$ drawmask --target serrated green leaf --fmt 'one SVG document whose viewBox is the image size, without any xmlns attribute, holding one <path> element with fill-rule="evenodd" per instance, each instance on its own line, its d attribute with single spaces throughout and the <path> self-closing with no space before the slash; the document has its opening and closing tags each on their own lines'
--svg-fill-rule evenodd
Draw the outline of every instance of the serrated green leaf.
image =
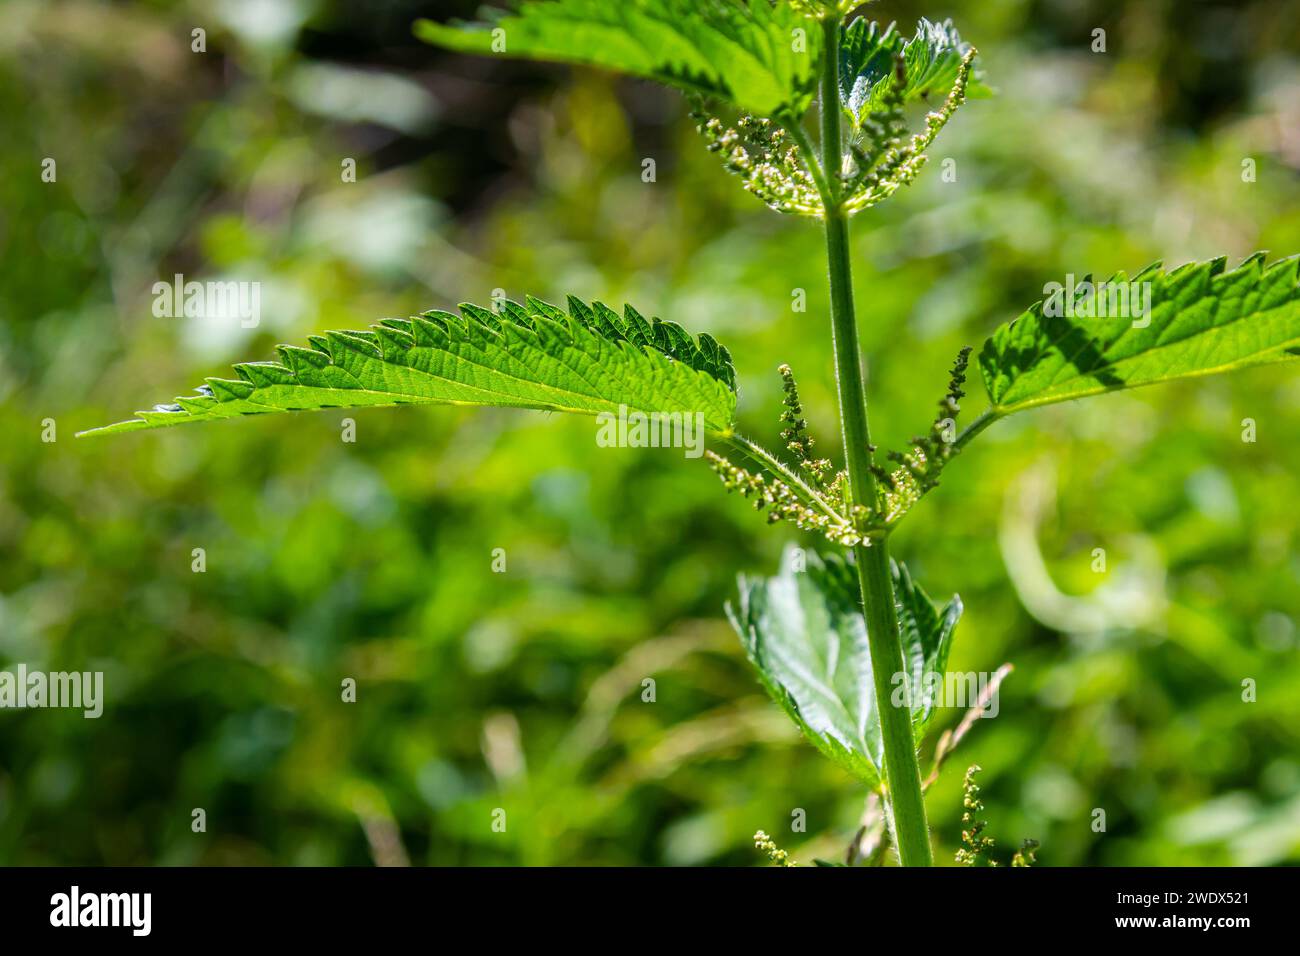
<svg viewBox="0 0 1300 956">
<path fill-rule="evenodd" d="M 906 41 L 892 23 L 883 30 L 878 23 L 859 18 L 842 31 L 840 53 L 841 63 L 840 80 L 841 103 L 853 123 L 860 124 L 873 112 L 878 111 L 891 85 L 895 57 L 901 52 L 906 66 L 903 99 L 908 102 L 934 95 L 945 97 L 956 79 L 961 62 L 971 45 L 962 41 L 951 20 L 935 23 L 922 18 L 913 37 Z M 968 81 L 966 94 L 969 99 L 990 94 L 977 67 Z"/>
<path fill-rule="evenodd" d="M 893 566 L 895 595 L 897 606 L 901 642 L 907 667 L 914 731 L 919 740 L 933 717 L 941 686 L 926 675 L 943 675 L 946 669 L 955 629 L 963 611 L 962 601 L 956 594 L 942 609 L 938 609 L 925 592 L 912 578 L 905 565 L 895 562 Z"/>
<path fill-rule="evenodd" d="M 729 353 L 705 333 L 695 340 L 674 323 L 646 320 L 628 305 L 622 316 L 600 303 L 588 305 L 570 296 L 568 313 L 531 296 L 525 304 L 506 302 L 498 313 L 464 303 L 460 316 L 435 310 L 409 319 L 387 319 L 365 331 L 330 332 L 311 338 L 313 347 L 279 346 L 282 361 L 236 364 L 236 379 L 208 378 L 195 394 L 138 414 L 138 418 L 85 432 L 95 435 L 274 412 L 407 404 L 453 404 L 518 407 L 594 415 L 605 412 L 702 414 L 706 429 L 720 433 L 730 432 L 735 410 L 735 377 Z"/>
<path fill-rule="evenodd" d="M 811 103 L 821 34 L 787 4 L 774 4 L 766 0 L 528 0 L 514 13 L 487 23 L 444 25 L 421 19 L 415 26 L 416 35 L 427 42 L 461 52 L 579 64 L 606 68 L 728 100 L 740 108 L 767 117 L 786 111 L 800 116 Z"/>
<path fill-rule="evenodd" d="M 1187 265 L 1166 273 L 1157 262 L 1129 280 L 1122 272 L 1108 280 L 1105 288 L 1088 299 L 1083 289 L 1066 308 L 1064 292 L 1034 306 L 1012 322 L 999 328 L 983 347 L 980 358 L 981 374 L 997 415 L 1106 392 L 1286 360 L 1300 355 L 1300 290 L 1297 286 L 1297 257 L 1290 257 L 1265 267 L 1265 253 L 1256 253 L 1228 272 L 1223 258 Z"/>
<path fill-rule="evenodd" d="M 741 577 L 739 603 L 726 611 L 762 684 L 806 736 L 823 754 L 869 786 L 876 788 L 883 776 L 883 742 L 878 718 L 866 626 L 859 601 L 859 587 L 855 567 L 842 556 L 804 552 L 806 571 L 795 570 L 799 550 L 787 547 L 778 576 L 769 579 Z M 940 685 L 922 678 L 928 673 L 941 673 L 946 664 L 962 603 L 956 598 L 940 613 L 903 567 L 895 563 L 893 571 L 912 708 L 913 731 L 919 741 L 937 703 L 926 690 Z"/>
</svg>

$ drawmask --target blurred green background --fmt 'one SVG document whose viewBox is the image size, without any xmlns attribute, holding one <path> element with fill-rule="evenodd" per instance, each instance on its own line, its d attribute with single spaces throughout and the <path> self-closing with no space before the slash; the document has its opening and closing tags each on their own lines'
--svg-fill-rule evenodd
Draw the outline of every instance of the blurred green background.
<svg viewBox="0 0 1300 956">
<path fill-rule="evenodd" d="M 770 530 L 701 463 L 667 450 L 598 449 L 591 420 L 509 411 L 419 408 L 287 416 L 86 442 L 73 434 L 168 399 L 239 360 L 270 358 L 274 343 L 505 292 L 628 302 L 728 344 L 740 373 L 742 425 L 759 441 L 776 440 L 781 361 L 794 365 L 823 450 L 836 444 L 822 240 L 814 224 L 774 216 L 741 192 L 697 139 L 678 94 L 592 72 L 450 56 L 412 40 L 413 19 L 473 14 L 476 3 L 219 0 L 176 4 L 7 1 L 0 23 L 0 668 L 104 671 L 107 701 L 100 720 L 61 710 L 0 712 L 0 864 L 757 864 L 750 836 L 762 827 L 799 859 L 841 856 L 862 812 L 862 790 L 805 744 L 758 688 L 721 613 L 737 572 L 770 573 L 791 530 Z M 1278 366 L 1026 414 L 980 439 L 897 534 L 894 548 L 936 597 L 960 591 L 966 605 L 951 668 L 985 672 L 1011 661 L 998 718 L 978 722 L 929 798 L 939 860 L 950 861 L 959 837 L 961 770 L 978 761 L 990 829 L 1005 854 L 1030 835 L 1047 865 L 1300 863 L 1300 509 L 1300 372 Z M 1045 281 L 1226 254 L 1300 252 L 1300 2 L 1003 1 L 979 4 L 881 2 L 867 13 L 911 31 L 917 16 L 954 16 L 1001 95 L 968 104 L 940 138 L 917 185 L 855 222 L 855 269 L 878 444 L 895 448 L 928 422 L 954 355 L 1040 297 Z M 151 285 L 173 276 L 262 282 L 262 323 L 153 317 Z M 342 418 L 356 418 L 357 442 L 340 441 Z M 656 159 L 657 182 L 641 182 L 642 159 Z M 57 182 L 41 181 L 43 158 L 57 160 Z M 357 160 L 357 182 L 341 182 L 343 159 Z M 207 832 L 191 832 L 192 809 L 206 810 Z M 206 53 L 191 52 L 192 29 L 206 30 Z M 192 549 L 206 550 L 206 573 L 191 572 Z M 491 572 L 494 548 L 506 550 L 507 573 Z M 347 677 L 359 684 L 355 704 L 339 699 Z M 806 811 L 807 833 L 790 832 L 794 810 Z"/>
</svg>

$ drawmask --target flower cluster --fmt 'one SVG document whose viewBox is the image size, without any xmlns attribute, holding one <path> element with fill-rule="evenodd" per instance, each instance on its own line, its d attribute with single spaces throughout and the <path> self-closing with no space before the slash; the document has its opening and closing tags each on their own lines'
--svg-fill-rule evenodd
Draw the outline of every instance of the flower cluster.
<svg viewBox="0 0 1300 956">
<path fill-rule="evenodd" d="M 980 765 L 973 765 L 968 768 L 963 781 L 962 848 L 955 853 L 955 861 L 962 865 L 996 867 L 1000 865 L 992 855 L 995 840 L 982 834 L 988 822 L 978 819 L 985 807 L 979 797 L 980 788 L 974 781 L 975 774 L 981 771 Z M 1040 845 L 1037 840 L 1025 839 L 1009 861 L 1012 868 L 1032 867 L 1036 862 L 1036 852 Z"/>
<path fill-rule="evenodd" d="M 982 769 L 979 765 L 972 765 L 966 772 L 963 783 L 963 793 L 962 838 L 963 847 L 955 853 L 955 862 L 968 866 L 974 866 L 982 864 L 995 868 L 998 864 L 990 855 L 994 843 L 993 839 L 982 834 L 987 822 L 976 818 L 984 810 L 984 806 L 978 795 L 981 788 L 974 782 L 974 775 Z"/>
<path fill-rule="evenodd" d="M 792 453 L 815 487 L 823 490 L 833 466 L 829 459 L 815 459 L 811 453 L 816 440 L 806 433 L 807 423 L 802 417 L 802 408 L 795 379 L 789 365 L 783 364 L 777 369 L 783 380 L 784 410 L 780 419 L 784 427 L 780 435 L 786 443 L 786 448 Z"/>
<path fill-rule="evenodd" d="M 785 129 L 772 120 L 741 113 L 734 126 L 727 126 L 717 117 L 708 112 L 702 99 L 695 99 L 691 114 L 710 151 L 721 154 L 726 169 L 741 178 L 744 189 L 754 195 L 775 211 L 789 214 L 817 216 L 822 212 L 820 195 L 814 180 L 804 165 L 796 145 L 790 141 Z"/>
<path fill-rule="evenodd" d="M 796 381 L 789 365 L 779 366 L 784 394 L 780 418 L 784 447 L 796 460 L 793 468 L 752 444 L 742 445 L 747 455 L 760 462 L 770 474 L 753 473 L 710 450 L 705 456 L 728 490 L 753 500 L 756 510 L 766 510 L 769 523 L 789 520 L 801 530 L 819 531 L 834 543 L 850 548 L 883 537 L 927 493 L 937 486 L 946 463 L 961 450 L 956 428 L 972 349 L 963 347 L 950 370 L 947 390 L 938 403 L 938 412 L 926 434 L 913 436 L 906 451 L 886 453 L 890 468 L 873 461 L 868 465 L 877 485 L 877 501 L 853 502 L 846 471 L 836 470 L 831 460 L 813 455 L 815 441 L 808 432 Z M 878 449 L 873 445 L 869 450 L 874 456 Z"/>
<path fill-rule="evenodd" d="M 1040 845 L 1037 840 L 1025 839 L 1022 843 L 1021 848 L 1013 855 L 1010 866 L 1014 868 L 1022 868 L 1031 867 L 1037 862 L 1035 854 Z"/>
<path fill-rule="evenodd" d="M 874 206 L 914 180 L 928 158 L 924 153 L 964 101 L 976 54 L 975 48 L 970 48 L 963 57 L 953 86 L 942 106 L 926 115 L 924 129 L 909 138 L 903 116 L 903 91 L 906 80 L 905 63 L 901 54 L 896 57 L 892 85 L 882 101 L 880 109 L 872 113 L 863 124 L 859 135 L 851 145 L 853 168 L 844 175 L 844 209 L 851 214 Z"/>
<path fill-rule="evenodd" d="M 728 492 L 735 491 L 745 498 L 752 500 L 756 510 L 765 510 L 769 524 L 790 520 L 799 530 L 819 531 L 834 543 L 849 547 L 859 544 L 863 539 L 848 519 L 825 508 L 816 508 L 779 479 L 752 473 L 713 451 L 705 451 L 705 457 Z M 824 506 L 825 502 L 819 499 L 818 503 Z"/>
<path fill-rule="evenodd" d="M 898 467 L 891 471 L 873 463 L 872 471 L 883 491 L 883 512 L 886 523 L 895 522 L 929 491 L 938 485 L 940 475 L 948 461 L 958 452 L 956 426 L 968 366 L 971 349 L 965 346 L 960 351 L 950 372 L 948 390 L 938 403 L 938 413 L 926 435 L 913 436 L 906 452 L 889 452 L 886 457 Z"/>
<path fill-rule="evenodd" d="M 784 867 L 796 867 L 797 863 L 793 860 L 785 850 L 780 849 L 764 831 L 760 830 L 754 834 L 754 844 L 756 849 L 767 854 L 768 858 L 779 866 Z"/>
</svg>

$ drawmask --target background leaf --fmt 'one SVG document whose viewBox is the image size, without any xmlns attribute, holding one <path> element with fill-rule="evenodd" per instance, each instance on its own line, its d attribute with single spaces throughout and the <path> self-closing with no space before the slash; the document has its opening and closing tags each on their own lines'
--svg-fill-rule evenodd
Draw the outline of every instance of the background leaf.
<svg viewBox="0 0 1300 956">
<path fill-rule="evenodd" d="M 407 404 L 459 404 L 529 408 L 590 414 L 620 412 L 702 414 L 709 431 L 729 431 L 735 408 L 734 372 L 728 352 L 705 333 L 696 342 L 677 324 L 645 319 L 629 305 L 621 316 L 599 302 L 590 306 L 570 296 L 568 313 L 530 296 L 525 306 L 508 300 L 499 314 L 463 303 L 460 316 L 435 310 L 410 319 L 388 319 L 366 331 L 332 332 L 310 338 L 313 348 L 279 345 L 281 361 L 236 364 L 237 379 L 208 378 L 195 395 L 136 414 L 140 417 L 81 434 L 101 434 L 274 412 Z"/>
<path fill-rule="evenodd" d="M 489 23 L 451 26 L 423 20 L 416 23 L 416 35 L 425 41 L 462 52 L 591 65 L 643 77 L 728 100 L 742 109 L 769 117 L 785 109 L 800 116 L 809 105 L 815 84 L 814 68 L 818 59 L 820 32 L 786 3 L 774 5 L 766 0 L 626 0 L 535 0 L 522 5 L 517 14 L 501 17 Z M 506 47 L 493 49 L 493 32 L 498 29 Z"/>
<path fill-rule="evenodd" d="M 1156 263 L 1134 277 L 1130 288 L 1139 290 L 1149 282 L 1150 313 L 1135 319 L 1133 308 L 1118 309 L 1107 303 L 1104 311 L 1126 314 L 1093 318 L 1076 312 L 1085 307 L 1078 298 L 1075 315 L 1046 315 L 1044 310 L 1062 312 L 1041 301 L 1012 322 L 999 328 L 983 347 L 980 358 L 982 377 L 995 410 L 1000 414 L 1106 392 L 1286 360 L 1300 355 L 1300 291 L 1297 287 L 1297 257 L 1281 260 L 1266 268 L 1263 253 L 1253 254 L 1234 270 L 1225 272 L 1225 258 L 1189 264 L 1167 273 Z M 1116 289 L 1131 282 L 1121 271 L 1106 283 Z M 1103 295 L 1097 295 L 1095 309 L 1101 311 Z"/>
</svg>

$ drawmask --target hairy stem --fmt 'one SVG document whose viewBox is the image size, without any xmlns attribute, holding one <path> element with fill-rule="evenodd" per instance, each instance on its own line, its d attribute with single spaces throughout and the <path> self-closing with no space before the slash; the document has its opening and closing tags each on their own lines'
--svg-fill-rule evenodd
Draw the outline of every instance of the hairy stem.
<svg viewBox="0 0 1300 956">
<path fill-rule="evenodd" d="M 832 328 L 843 443 L 852 501 L 874 507 L 878 496 L 874 478 L 870 471 L 871 457 L 863 370 L 853 301 L 848 222 L 842 199 L 842 111 L 839 104 L 839 16 L 823 20 L 825 54 L 820 82 L 822 168 L 828 187 L 825 221 L 832 313 Z M 892 707 L 893 675 L 905 672 L 886 539 L 854 548 L 867 629 L 877 708 L 883 738 L 886 785 L 900 861 L 905 866 L 931 866 L 932 858 L 918 763 L 912 730 L 909 699 L 900 707 Z"/>
</svg>

